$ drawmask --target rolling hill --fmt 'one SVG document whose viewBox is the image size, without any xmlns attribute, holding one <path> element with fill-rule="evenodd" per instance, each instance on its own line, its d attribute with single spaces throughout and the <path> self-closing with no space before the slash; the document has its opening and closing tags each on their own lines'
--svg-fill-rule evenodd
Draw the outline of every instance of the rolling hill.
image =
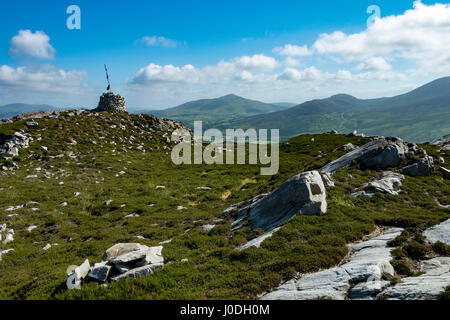
<svg viewBox="0 0 450 320">
<path fill-rule="evenodd" d="M 299 134 L 324 132 L 335 129 L 341 132 L 347 132 L 355 130 L 371 135 L 397 136 L 409 141 L 422 142 L 447 134 L 450 130 L 450 77 L 446 77 L 431 82 L 408 93 L 390 98 L 368 99 L 360 99 L 344 94 L 336 95 L 326 99 L 309 101 L 291 108 L 261 115 L 257 115 L 224 123 L 218 124 L 220 129 L 231 128 L 265 128 L 269 129 L 280 128 L 280 137 L 284 140 Z"/>
<path fill-rule="evenodd" d="M 10 104 L 2 106 L 0 106 L 0 119 L 9 118 L 25 113 L 37 111 L 51 111 L 59 109 L 53 106 L 45 105 L 24 104 L 20 103 L 13 103 L 15 104 Z"/>
<path fill-rule="evenodd" d="M 193 121 L 202 120 L 204 127 L 216 126 L 220 124 L 226 125 L 230 121 L 232 121 L 247 117 L 283 110 L 292 105 L 284 103 L 278 104 L 269 104 L 257 101 L 247 99 L 231 94 L 215 99 L 206 99 L 188 102 L 176 107 L 163 110 L 154 110 L 149 112 L 157 116 L 184 122 L 189 127 L 193 128 Z"/>
</svg>

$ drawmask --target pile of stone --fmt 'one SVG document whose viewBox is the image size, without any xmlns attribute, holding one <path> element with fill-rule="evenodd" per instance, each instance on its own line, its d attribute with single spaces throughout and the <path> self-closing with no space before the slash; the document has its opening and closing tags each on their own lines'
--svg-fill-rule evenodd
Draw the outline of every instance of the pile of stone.
<svg viewBox="0 0 450 320">
<path fill-rule="evenodd" d="M 154 247 L 150 247 L 136 243 L 118 243 L 104 252 L 101 262 L 95 264 L 92 268 L 87 259 L 79 266 L 70 266 L 67 270 L 68 277 L 67 284 L 68 289 L 79 289 L 83 283 L 92 282 L 104 283 L 110 280 L 115 281 L 137 278 L 151 274 L 155 271 L 163 268 L 164 263 L 164 259 L 162 255 L 163 246 Z"/>
<path fill-rule="evenodd" d="M 98 106 L 94 111 L 112 111 L 127 112 L 125 105 L 125 101 L 123 97 L 121 95 L 115 94 L 111 92 L 108 92 L 103 94 L 100 98 L 100 100 Z"/>
<path fill-rule="evenodd" d="M 32 137 L 29 134 L 25 133 L 15 132 L 13 136 L 7 139 L 0 147 L 0 153 L 5 153 L 14 156 L 18 156 L 19 154 L 19 150 L 23 148 L 28 148 L 29 146 L 30 141 L 32 141 Z"/>
</svg>

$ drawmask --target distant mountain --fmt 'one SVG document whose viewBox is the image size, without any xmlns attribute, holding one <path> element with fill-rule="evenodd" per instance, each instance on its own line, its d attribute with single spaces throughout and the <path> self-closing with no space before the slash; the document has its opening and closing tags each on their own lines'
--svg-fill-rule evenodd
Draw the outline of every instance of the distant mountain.
<svg viewBox="0 0 450 320">
<path fill-rule="evenodd" d="M 197 120 L 202 120 L 204 128 L 215 126 L 220 124 L 225 125 L 229 122 L 251 116 L 283 110 L 290 106 L 273 104 L 270 104 L 243 98 L 236 95 L 231 94 L 215 99 L 205 99 L 186 103 L 176 107 L 164 110 L 154 110 L 148 112 L 158 116 L 184 122 L 188 127 L 193 128 L 193 122 Z"/>
<path fill-rule="evenodd" d="M 7 104 L 9 105 L 0 106 L 0 119 L 9 118 L 25 113 L 37 111 L 49 111 L 58 110 L 58 108 L 52 106 L 46 105 L 42 105 L 24 104 L 16 103 L 14 104 Z"/>
<path fill-rule="evenodd" d="M 418 142 L 425 142 L 450 133 L 450 77 L 446 77 L 434 81 L 405 94 L 389 98 L 369 99 L 358 99 L 352 96 L 343 94 L 333 96 L 326 99 L 309 101 L 288 109 L 275 112 L 238 119 L 223 125 L 219 125 L 219 128 L 255 128 L 280 129 L 280 136 L 284 140 L 300 134 L 325 132 L 334 129 L 345 133 L 355 130 L 371 135 L 397 136 L 409 141 Z"/>
<path fill-rule="evenodd" d="M 287 108 L 286 109 L 294 106 L 298 104 L 297 103 L 283 102 L 279 102 L 277 103 L 270 103 L 273 105 L 278 106 L 283 108 Z"/>
</svg>

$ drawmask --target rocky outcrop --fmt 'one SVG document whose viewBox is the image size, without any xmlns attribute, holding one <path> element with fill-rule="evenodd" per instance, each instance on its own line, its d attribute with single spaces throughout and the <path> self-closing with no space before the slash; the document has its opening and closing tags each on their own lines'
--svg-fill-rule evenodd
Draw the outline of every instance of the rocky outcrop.
<svg viewBox="0 0 450 320">
<path fill-rule="evenodd" d="M 394 269 L 390 263 L 391 257 L 390 252 L 393 248 L 389 247 L 387 243 L 401 234 L 402 229 L 398 228 L 392 228 L 382 231 L 380 235 L 369 240 L 348 246 L 352 253 L 348 261 L 337 267 L 309 274 L 303 274 L 290 280 L 273 291 L 263 296 L 262 300 L 314 300 L 323 298 L 337 300 L 352 299 L 373 299 L 389 284 L 381 278 L 385 274 L 394 275 Z"/>
<path fill-rule="evenodd" d="M 430 176 L 432 172 L 434 169 L 434 165 L 433 158 L 429 156 L 426 156 L 423 161 L 407 166 L 403 168 L 402 167 L 402 172 L 407 175 L 415 177 L 423 177 Z"/>
<path fill-rule="evenodd" d="M 27 133 L 15 132 L 13 136 L 9 138 L 1 145 L 0 149 L 0 153 L 4 153 L 8 154 L 12 156 L 18 156 L 19 154 L 19 150 L 23 148 L 28 148 L 29 144 L 32 140 L 31 136 Z"/>
<path fill-rule="evenodd" d="M 432 227 L 424 231 L 424 235 L 429 242 L 431 243 L 435 243 L 439 241 L 446 244 L 450 246 L 450 219 L 448 219 L 440 224 Z"/>
<path fill-rule="evenodd" d="M 432 145 L 437 145 L 440 149 L 441 150 L 450 150 L 450 134 L 445 136 L 444 136 L 440 138 L 436 139 L 432 141 L 431 142 Z"/>
<path fill-rule="evenodd" d="M 416 277 L 403 278 L 399 284 L 388 288 L 380 294 L 379 293 L 378 298 L 396 300 L 437 300 L 441 294 L 450 284 L 450 257 L 438 257 L 433 259 L 421 262 L 420 270 L 425 273 Z"/>
<path fill-rule="evenodd" d="M 16 121 L 29 120 L 45 118 L 58 118 L 61 114 L 66 113 L 72 114 L 74 115 L 78 115 L 86 111 L 86 110 L 81 109 L 79 110 L 66 110 L 44 111 L 38 111 L 21 114 L 11 118 L 4 119 L 0 119 L 0 124 L 9 123 L 11 123 Z"/>
<path fill-rule="evenodd" d="M 389 171 L 382 173 L 380 178 L 375 181 L 367 183 L 356 192 L 352 193 L 352 197 L 357 197 L 361 195 L 372 196 L 379 192 L 394 195 L 398 195 L 400 191 L 402 185 L 402 181 L 405 177 L 403 175 Z"/>
<path fill-rule="evenodd" d="M 358 163 L 363 167 L 369 169 L 384 169 L 398 166 L 408 153 L 413 151 L 414 145 L 409 145 L 399 138 L 381 138 L 372 141 L 363 146 L 356 149 L 350 152 L 345 155 L 321 168 L 321 172 L 333 174 L 341 169 L 351 166 L 354 162 Z"/>
<path fill-rule="evenodd" d="M 150 274 L 157 270 L 162 269 L 164 263 L 164 259 L 162 255 L 163 246 L 153 247 L 149 247 L 136 243 L 119 243 L 110 248 L 103 253 L 102 261 L 90 267 L 88 259 L 80 266 L 72 266 L 68 268 L 67 273 L 68 274 L 67 285 L 68 289 L 78 289 L 83 282 L 87 282 L 94 281 L 103 283 L 109 280 L 116 281 L 126 279 L 136 278 Z"/>
<path fill-rule="evenodd" d="M 100 112 L 103 111 L 110 111 L 127 112 L 125 105 L 125 101 L 123 97 L 117 94 L 115 94 L 111 92 L 105 92 L 100 98 L 100 100 L 98 106 L 95 110 Z"/>
<path fill-rule="evenodd" d="M 233 222 L 234 229 L 241 228 L 246 221 L 250 227 L 254 229 L 260 228 L 267 231 L 279 226 L 285 221 L 297 215 L 321 215 L 326 213 L 327 207 L 325 188 L 319 172 L 315 171 L 310 171 L 295 176 L 286 181 L 279 187 L 267 195 L 253 199 L 251 204 L 242 208 L 234 205 L 232 209 L 228 209 L 224 212 L 229 212 L 234 210 L 238 210 L 234 224 Z"/>
</svg>

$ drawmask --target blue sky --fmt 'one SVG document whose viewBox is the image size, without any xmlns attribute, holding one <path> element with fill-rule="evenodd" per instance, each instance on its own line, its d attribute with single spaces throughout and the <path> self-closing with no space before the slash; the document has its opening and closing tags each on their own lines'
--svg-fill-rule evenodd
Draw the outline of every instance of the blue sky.
<svg viewBox="0 0 450 320">
<path fill-rule="evenodd" d="M 343 92 L 364 98 L 398 94 L 441 76 L 450 75 L 450 54 L 446 53 L 450 37 L 450 6 L 442 1 L 363 1 L 233 1 L 115 1 L 91 0 L 53 1 L 25 1 L 5 2 L 1 14 L 0 43 L 0 105 L 13 102 L 44 103 L 67 107 L 72 106 L 94 107 L 105 87 L 103 64 L 107 64 L 110 70 L 113 91 L 123 94 L 130 108 L 164 108 L 195 99 L 216 97 L 230 93 L 268 102 L 284 101 L 299 102 Z M 81 30 L 70 30 L 66 27 L 67 7 L 73 4 L 81 8 Z M 366 24 L 370 15 L 366 11 L 370 5 L 377 5 L 381 10 L 381 18 L 369 29 Z"/>
</svg>

